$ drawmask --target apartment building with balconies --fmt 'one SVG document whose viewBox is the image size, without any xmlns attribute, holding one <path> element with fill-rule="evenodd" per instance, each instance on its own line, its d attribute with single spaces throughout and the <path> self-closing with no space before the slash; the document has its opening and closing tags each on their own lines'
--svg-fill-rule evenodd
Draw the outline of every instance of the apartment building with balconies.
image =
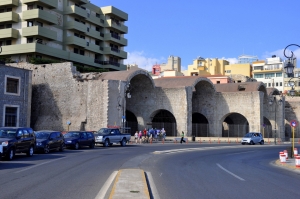
<svg viewBox="0 0 300 199">
<path fill-rule="evenodd" d="M 266 62 L 265 60 L 256 61 L 252 63 L 253 71 L 253 78 L 264 83 L 267 88 L 275 88 L 282 92 L 284 91 L 284 63 L 281 59 L 280 57 L 275 57 L 277 56 L 273 55 L 272 58 L 267 58 Z"/>
<path fill-rule="evenodd" d="M 0 0 L 0 44 L 2 47 L 2 55 L 9 56 L 14 62 L 28 62 L 32 57 L 50 59 L 62 61 L 69 61 L 79 65 L 107 69 L 111 71 L 118 70 L 126 70 L 123 60 L 127 58 L 127 53 L 124 49 L 127 45 L 127 40 L 124 36 L 128 31 L 128 27 L 124 24 L 128 19 L 128 14 L 112 6 L 103 7 L 99 7 L 91 3 L 87 0 L 20 0 Z"/>
</svg>

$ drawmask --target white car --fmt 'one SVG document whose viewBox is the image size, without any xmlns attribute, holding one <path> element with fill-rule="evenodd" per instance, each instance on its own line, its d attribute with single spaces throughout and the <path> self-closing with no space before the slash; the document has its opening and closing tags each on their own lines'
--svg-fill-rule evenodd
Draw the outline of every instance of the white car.
<svg viewBox="0 0 300 199">
<path fill-rule="evenodd" d="M 257 143 L 260 143 L 262 145 L 264 144 L 264 140 L 262 134 L 257 132 L 250 132 L 248 133 L 242 138 L 241 143 L 242 145 L 246 144 L 250 144 L 253 145 Z"/>
</svg>

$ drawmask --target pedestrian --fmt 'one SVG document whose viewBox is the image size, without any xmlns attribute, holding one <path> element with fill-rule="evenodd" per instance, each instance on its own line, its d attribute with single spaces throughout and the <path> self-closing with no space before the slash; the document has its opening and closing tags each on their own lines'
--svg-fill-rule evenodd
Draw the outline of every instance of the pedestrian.
<svg viewBox="0 0 300 199">
<path fill-rule="evenodd" d="M 138 132 L 137 130 L 134 136 L 135 138 L 135 142 L 137 145 L 138 137 Z"/>
<path fill-rule="evenodd" d="M 138 134 L 139 137 L 139 141 L 141 145 L 142 137 L 142 133 L 143 132 L 139 131 L 139 136 Z"/>
<path fill-rule="evenodd" d="M 154 141 L 157 141 L 157 131 L 155 127 L 154 132 Z"/>
<path fill-rule="evenodd" d="M 182 144 L 182 142 L 186 142 L 184 139 L 184 132 L 182 130 L 181 139 L 180 143 Z"/>
<path fill-rule="evenodd" d="M 163 141 L 165 141 L 166 134 L 166 130 L 165 132 L 164 128 L 162 128 L 161 132 L 162 138 L 163 136 Z"/>
<path fill-rule="evenodd" d="M 146 139 L 147 135 L 147 131 L 146 127 L 143 131 L 144 136 Z"/>
</svg>

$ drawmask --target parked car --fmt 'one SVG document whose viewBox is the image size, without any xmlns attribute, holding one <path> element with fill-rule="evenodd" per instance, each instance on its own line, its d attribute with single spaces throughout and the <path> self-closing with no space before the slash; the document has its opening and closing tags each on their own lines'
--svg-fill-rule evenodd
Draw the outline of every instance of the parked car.
<svg viewBox="0 0 300 199">
<path fill-rule="evenodd" d="M 122 147 L 123 146 L 126 146 L 126 143 L 131 139 L 131 135 L 130 134 L 120 133 L 119 129 L 117 128 L 102 128 L 97 132 L 95 133 L 96 143 L 97 144 L 103 144 L 104 147 L 111 146 L 114 144 L 112 143 L 120 143 Z"/>
<path fill-rule="evenodd" d="M 78 131 L 73 131 L 66 133 L 64 136 L 65 141 L 65 145 L 67 148 L 71 147 L 77 150 L 78 149 L 83 146 L 89 146 L 90 148 L 94 148 L 95 144 L 95 138 L 93 133 L 92 132 Z"/>
<path fill-rule="evenodd" d="M 65 145 L 65 141 L 63 136 L 61 132 L 57 131 L 50 131 L 42 130 L 40 131 L 36 131 L 34 132 L 36 137 L 36 146 L 35 151 L 41 151 L 45 153 L 49 153 L 52 150 L 58 150 L 62 152 L 64 149 Z"/>
<path fill-rule="evenodd" d="M 247 133 L 243 138 L 242 137 L 241 144 L 245 145 L 243 144 L 249 144 L 253 145 L 257 143 L 260 143 L 262 146 L 264 143 L 264 139 L 261 133 L 255 132 L 251 132 Z"/>
<path fill-rule="evenodd" d="M 32 129 L 31 128 L 19 127 L 1 127 L 0 130 L 0 142 L 3 147 L 3 154 L 2 154 L 7 160 L 11 160 L 15 157 L 15 153 L 26 153 L 28 157 L 29 156 L 33 156 L 34 150 L 36 143 L 36 139 Z"/>
</svg>

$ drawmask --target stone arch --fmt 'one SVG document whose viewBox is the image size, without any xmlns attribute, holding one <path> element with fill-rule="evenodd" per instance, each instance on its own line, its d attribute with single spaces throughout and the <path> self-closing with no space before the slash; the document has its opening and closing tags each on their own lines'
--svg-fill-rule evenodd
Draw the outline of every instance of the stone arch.
<svg viewBox="0 0 300 199">
<path fill-rule="evenodd" d="M 203 114 L 196 112 L 192 114 L 192 136 L 199 137 L 208 137 L 209 135 L 209 123 L 206 117 Z"/>
<path fill-rule="evenodd" d="M 153 112 L 150 117 L 151 117 L 152 128 L 162 129 L 163 128 L 165 129 L 167 137 L 168 136 L 177 136 L 177 127 L 176 120 L 174 116 L 170 111 L 164 109 L 160 109 Z"/>
<path fill-rule="evenodd" d="M 268 105 L 269 98 L 268 100 L 269 96 L 267 90 L 267 89 L 263 83 L 262 83 L 258 85 L 257 90 L 263 92 L 264 94 L 264 104 Z"/>
<path fill-rule="evenodd" d="M 151 77 L 147 71 L 143 70 L 135 70 L 134 72 L 130 74 L 127 78 L 127 81 L 131 83 L 131 84 L 133 83 L 132 80 L 136 78 L 141 79 L 145 78 L 148 79 L 149 82 L 152 88 L 156 87 L 155 86 L 155 84 L 152 77 Z"/>
<path fill-rule="evenodd" d="M 128 110 L 126 110 L 126 127 L 129 127 L 130 128 L 130 132 L 127 133 L 130 133 L 133 137 L 135 133 L 137 130 L 138 132 L 138 122 L 137 118 L 134 113 Z"/>
<path fill-rule="evenodd" d="M 262 130 L 263 136 L 267 138 L 271 138 L 272 136 L 272 125 L 269 119 L 265 117 L 263 117 L 263 126 Z"/>
<path fill-rule="evenodd" d="M 233 113 L 229 113 L 222 117 L 221 121 L 222 123 L 222 137 L 241 137 L 245 135 L 245 134 L 249 132 L 249 125 L 248 121 L 245 116 L 241 114 L 236 112 L 231 112 Z"/>
<path fill-rule="evenodd" d="M 216 92 L 216 89 L 212 82 L 209 79 L 205 78 L 198 78 L 194 83 L 192 86 L 194 88 L 193 90 L 200 94 L 201 93 L 205 92 L 214 93 Z"/>
</svg>

